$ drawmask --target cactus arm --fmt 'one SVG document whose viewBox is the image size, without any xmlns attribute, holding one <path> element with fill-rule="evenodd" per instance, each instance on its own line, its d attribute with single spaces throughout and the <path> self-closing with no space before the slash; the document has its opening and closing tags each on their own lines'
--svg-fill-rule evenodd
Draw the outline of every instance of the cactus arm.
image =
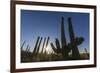
<svg viewBox="0 0 100 73">
<path fill-rule="evenodd" d="M 77 45 L 81 45 L 83 43 L 84 39 L 83 37 L 76 37 L 75 41 Z"/>
<path fill-rule="evenodd" d="M 51 46 L 54 52 L 57 53 L 57 50 L 53 44 L 52 42 L 51 45 Z"/>
<path fill-rule="evenodd" d="M 72 48 L 70 49 L 72 49 L 72 53 L 73 59 L 80 59 L 80 56 L 79 51 L 77 45 L 75 41 L 75 37 L 72 25 L 71 18 L 70 16 L 68 19 L 68 24 L 69 32 L 70 40 Z"/>
<path fill-rule="evenodd" d="M 69 32 L 70 40 L 72 43 L 75 39 L 74 31 L 73 28 L 71 20 L 71 17 L 69 17 L 68 20 L 68 24 Z"/>
<path fill-rule="evenodd" d="M 61 49 L 60 46 L 59 40 L 56 38 L 55 44 L 56 42 L 56 47 L 57 49 Z"/>
</svg>

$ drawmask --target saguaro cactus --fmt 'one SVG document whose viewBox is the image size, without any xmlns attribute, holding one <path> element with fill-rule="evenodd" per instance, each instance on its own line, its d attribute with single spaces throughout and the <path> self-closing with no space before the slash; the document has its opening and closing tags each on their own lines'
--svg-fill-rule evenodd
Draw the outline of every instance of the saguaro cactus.
<svg viewBox="0 0 100 73">
<path fill-rule="evenodd" d="M 70 50 L 67 45 L 65 33 L 64 26 L 64 18 L 62 16 L 61 27 L 61 43 L 62 49 L 62 53 L 66 60 L 68 57 L 68 53 Z"/>
<path fill-rule="evenodd" d="M 56 37 L 55 42 L 56 48 L 53 44 L 52 42 L 51 45 L 51 46 L 54 52 L 58 54 L 61 53 L 63 57 L 63 59 L 70 59 L 68 58 L 76 60 L 74 59 L 80 59 L 80 53 L 79 55 L 78 45 L 83 44 L 81 43 L 85 40 L 84 39 L 83 37 L 79 37 L 75 38 L 75 36 L 74 31 L 72 26 L 71 17 L 68 18 L 68 26 L 70 41 L 71 42 L 67 44 L 66 39 L 64 27 L 64 19 L 62 16 L 61 27 L 61 45 L 60 47 L 60 43 L 58 39 Z M 72 49 L 72 54 L 73 55 L 69 56 L 69 53 Z"/>
<path fill-rule="evenodd" d="M 52 42 L 51 45 L 51 46 L 54 51 L 54 52 L 58 54 L 59 53 L 61 53 L 63 57 L 63 59 L 69 59 L 69 58 L 68 54 L 70 50 L 67 45 L 65 33 L 64 26 L 64 18 L 62 16 L 61 27 L 61 46 L 60 48 L 60 43 L 58 39 L 56 38 L 55 42 L 56 44 L 56 48 L 53 44 Z"/>
<path fill-rule="evenodd" d="M 72 51 L 72 55 L 73 59 L 80 59 L 80 56 L 78 48 L 75 40 L 75 36 L 74 31 L 72 26 L 71 17 L 69 17 L 68 20 L 68 27 L 70 39 L 71 47 Z"/>
</svg>

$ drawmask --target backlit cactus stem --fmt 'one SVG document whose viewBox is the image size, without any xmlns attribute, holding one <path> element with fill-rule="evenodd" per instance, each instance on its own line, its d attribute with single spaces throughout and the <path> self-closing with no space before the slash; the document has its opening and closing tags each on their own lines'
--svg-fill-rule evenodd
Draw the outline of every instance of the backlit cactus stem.
<svg viewBox="0 0 100 73">
<path fill-rule="evenodd" d="M 55 44 L 56 42 L 56 48 L 61 49 L 60 47 L 60 43 L 58 39 L 56 38 Z"/>
<path fill-rule="evenodd" d="M 61 42 L 62 46 L 61 44 L 62 48 L 65 48 L 66 44 L 67 45 L 65 33 L 64 26 L 64 18 L 62 16 L 61 27 Z"/>
<path fill-rule="evenodd" d="M 46 42 L 46 38 L 45 36 L 42 48 L 41 53 L 43 53 L 43 50 Z"/>
<path fill-rule="evenodd" d="M 80 59 L 80 56 L 77 44 L 76 45 L 75 37 L 72 24 L 71 19 L 71 17 L 68 17 L 68 29 L 69 31 L 70 41 L 72 48 L 71 46 L 72 51 L 72 55 L 73 59 Z"/>
<path fill-rule="evenodd" d="M 23 50 L 23 46 L 25 45 L 26 41 L 24 41 L 21 46 L 21 50 Z"/>
<path fill-rule="evenodd" d="M 55 53 L 59 53 L 60 52 L 56 49 L 58 48 L 55 48 L 55 47 L 52 42 L 51 45 L 52 48 Z"/>
<path fill-rule="evenodd" d="M 40 37 L 38 36 L 35 46 L 33 50 L 33 56 L 35 56 L 38 45 L 38 44 Z"/>
<path fill-rule="evenodd" d="M 47 48 L 50 38 L 50 37 L 47 38 L 46 46 Z"/>
<path fill-rule="evenodd" d="M 86 48 L 85 47 L 85 52 L 87 56 L 87 58 L 89 58 L 89 54 Z"/>
<path fill-rule="evenodd" d="M 39 52 L 40 47 L 42 40 L 42 36 L 38 44 L 38 46 L 36 52 L 36 56 Z"/>
</svg>

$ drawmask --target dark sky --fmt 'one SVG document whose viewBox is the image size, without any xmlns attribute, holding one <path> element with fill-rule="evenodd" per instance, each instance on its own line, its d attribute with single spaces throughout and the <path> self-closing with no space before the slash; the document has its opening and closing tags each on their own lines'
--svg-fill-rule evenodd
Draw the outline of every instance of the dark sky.
<svg viewBox="0 0 100 73">
<path fill-rule="evenodd" d="M 84 13 L 68 12 L 60 12 L 46 11 L 42 11 L 26 10 L 21 10 L 21 43 L 23 43 L 26 39 L 26 43 L 30 45 L 31 48 L 34 47 L 35 41 L 36 43 L 37 36 L 40 36 L 44 38 L 49 36 L 50 38 L 50 42 L 53 42 L 54 44 L 55 38 L 59 38 L 60 41 L 60 31 L 61 19 L 62 15 L 64 18 L 64 23 L 65 29 L 66 39 L 67 39 L 66 41 L 70 42 L 69 39 L 68 24 L 66 23 L 68 23 L 67 19 L 68 17 L 72 17 L 72 23 L 75 35 L 76 36 L 80 37 L 79 36 L 85 37 L 83 38 L 85 39 L 84 43 L 79 46 L 80 50 L 80 51 L 84 51 L 84 48 L 87 48 L 89 51 L 89 13 Z"/>
</svg>

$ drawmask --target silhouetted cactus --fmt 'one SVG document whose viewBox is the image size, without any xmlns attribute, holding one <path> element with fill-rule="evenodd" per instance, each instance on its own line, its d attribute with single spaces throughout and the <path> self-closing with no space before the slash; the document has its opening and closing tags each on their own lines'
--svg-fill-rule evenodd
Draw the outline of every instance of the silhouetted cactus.
<svg viewBox="0 0 100 73">
<path fill-rule="evenodd" d="M 35 46 L 33 50 L 33 56 L 35 56 L 38 45 L 38 44 L 40 37 L 38 36 Z"/>
<path fill-rule="evenodd" d="M 49 38 L 48 36 L 47 41 L 45 37 L 44 40 L 42 48 L 41 53 L 43 53 L 43 49 L 46 49 L 49 43 L 50 37 Z"/>
<path fill-rule="evenodd" d="M 60 48 L 60 44 L 58 39 L 56 38 L 55 44 L 56 42 L 56 48 L 53 44 L 52 42 L 51 45 L 52 48 L 55 53 L 62 53 L 61 50 L 63 49 Z"/>
<path fill-rule="evenodd" d="M 51 46 L 55 53 L 60 54 L 58 53 L 62 54 L 64 60 L 65 59 L 69 59 L 68 52 L 69 54 L 70 50 L 67 45 L 65 33 L 64 26 L 64 18 L 62 16 L 61 25 L 61 46 L 60 48 L 60 43 L 58 39 L 56 38 L 55 42 L 56 44 L 56 48 L 53 44 L 52 42 L 51 45 Z"/>
<path fill-rule="evenodd" d="M 60 43 L 58 39 L 56 38 L 55 42 L 56 44 L 56 48 L 61 49 L 60 47 Z M 60 50 L 61 51 L 60 49 L 58 52 L 58 54 Z"/>
<path fill-rule="evenodd" d="M 23 46 L 25 45 L 26 41 L 24 41 L 21 46 L 21 50 L 23 50 Z"/>
<path fill-rule="evenodd" d="M 88 53 L 86 47 L 85 49 L 85 53 Z"/>
<path fill-rule="evenodd" d="M 50 38 L 50 37 L 47 38 L 46 46 L 47 48 Z"/>
<path fill-rule="evenodd" d="M 76 43 L 75 36 L 72 24 L 71 19 L 71 17 L 69 17 L 68 20 L 68 27 L 70 39 L 71 47 L 72 51 L 72 55 L 73 59 L 80 59 L 80 56 L 78 48 Z"/>
<path fill-rule="evenodd" d="M 25 53 L 26 51 L 26 56 L 29 57 L 30 55 L 29 56 L 30 50 L 30 46 L 28 44 L 26 47 Z"/>
<path fill-rule="evenodd" d="M 77 37 L 75 40 L 76 45 L 81 45 L 83 43 L 84 39 L 83 37 Z"/>
<path fill-rule="evenodd" d="M 35 46 L 32 53 L 33 59 L 33 61 L 38 61 L 43 60 L 41 58 L 41 54 L 40 56 L 41 52 L 43 55 L 43 52 L 48 45 L 49 43 L 50 37 L 47 38 L 47 41 L 45 37 L 44 40 L 42 47 L 41 46 L 42 40 L 43 38 L 38 36 Z"/>
<path fill-rule="evenodd" d="M 40 46 L 42 41 L 42 36 L 37 47 L 36 52 L 36 56 L 39 52 Z"/>
<path fill-rule="evenodd" d="M 27 52 L 29 48 L 29 46 L 28 44 L 25 51 Z"/>
<path fill-rule="evenodd" d="M 85 47 L 85 52 L 87 56 L 87 58 L 89 58 L 89 54 L 86 48 Z"/>
<path fill-rule="evenodd" d="M 51 46 L 54 52 L 58 54 L 61 53 L 63 57 L 63 59 L 69 59 L 69 58 L 72 59 L 80 59 L 80 53 L 79 55 L 78 45 L 82 44 L 84 40 L 84 38 L 83 37 L 79 37 L 75 38 L 75 36 L 72 25 L 71 18 L 70 16 L 68 19 L 68 26 L 70 41 L 71 42 L 67 44 L 66 39 L 64 27 L 64 19 L 62 16 L 61 27 L 61 45 L 60 47 L 60 43 L 58 39 L 56 37 L 55 41 L 56 47 L 52 44 L 54 43 L 51 43 Z M 69 53 L 72 49 L 72 54 L 71 58 L 70 58 Z"/>
<path fill-rule="evenodd" d="M 42 48 L 41 53 L 43 53 L 44 45 L 45 47 L 46 38 L 45 36 Z"/>
<path fill-rule="evenodd" d="M 50 37 L 44 38 L 43 45 L 42 42 L 43 38 L 43 37 L 38 36 L 36 40 L 35 47 L 34 45 L 33 52 L 30 52 L 30 46 L 28 45 L 26 46 L 26 50 L 24 50 L 26 51 L 22 50 L 26 42 L 26 41 L 23 42 L 21 46 L 21 53 L 22 51 L 21 56 L 23 62 L 29 62 L 30 60 L 30 62 L 34 61 L 32 62 L 45 61 L 51 61 L 66 60 L 72 60 L 70 59 L 75 60 L 77 60 L 82 58 L 84 57 L 80 57 L 80 54 L 78 49 L 78 45 L 81 45 L 83 43 L 84 39 L 83 37 L 75 37 L 75 36 L 71 20 L 71 17 L 68 18 L 68 29 L 70 41 L 67 45 L 67 40 L 65 35 L 64 24 L 64 19 L 62 16 L 61 21 L 61 27 L 60 31 L 61 29 L 60 36 L 60 42 L 58 38 L 55 38 L 55 45 L 51 42 L 50 44 L 53 50 L 52 49 L 49 53 L 49 50 L 48 52 L 46 49 L 49 43 Z M 89 58 L 89 52 L 88 54 L 87 49 L 85 49 L 85 53 L 86 51 L 85 55 L 87 54 L 88 57 L 85 57 L 86 59 Z M 52 53 L 50 53 L 51 52 L 52 51 Z M 41 45 L 42 43 L 42 46 Z"/>
<path fill-rule="evenodd" d="M 64 48 L 67 46 L 66 38 L 65 34 L 64 25 L 64 18 L 62 16 L 61 27 L 61 45 L 62 43 L 61 47 Z"/>
</svg>

